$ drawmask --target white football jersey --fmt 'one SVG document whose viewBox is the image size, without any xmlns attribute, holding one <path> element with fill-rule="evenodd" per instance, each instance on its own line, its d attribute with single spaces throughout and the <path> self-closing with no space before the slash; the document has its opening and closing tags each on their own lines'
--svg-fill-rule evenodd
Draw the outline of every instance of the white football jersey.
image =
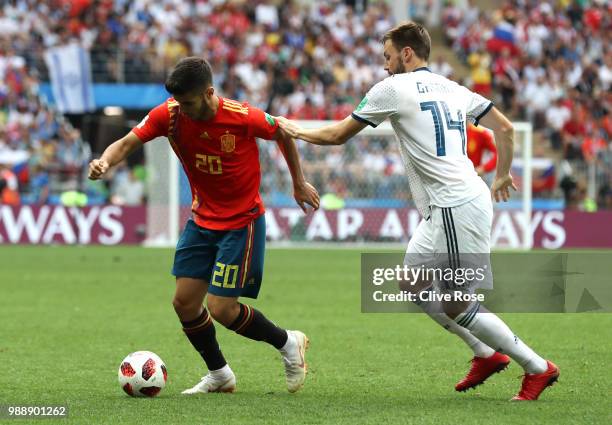
<svg viewBox="0 0 612 425">
<path fill-rule="evenodd" d="M 476 124 L 493 106 L 492 102 L 460 85 L 423 67 L 408 73 L 396 74 L 387 78 L 373 86 L 353 113 L 353 118 L 375 127 L 388 118 L 397 136 L 414 198 L 420 212 L 425 216 L 429 205 L 448 208 L 469 202 L 488 188 L 476 172 L 467 154 L 466 119 Z"/>
</svg>

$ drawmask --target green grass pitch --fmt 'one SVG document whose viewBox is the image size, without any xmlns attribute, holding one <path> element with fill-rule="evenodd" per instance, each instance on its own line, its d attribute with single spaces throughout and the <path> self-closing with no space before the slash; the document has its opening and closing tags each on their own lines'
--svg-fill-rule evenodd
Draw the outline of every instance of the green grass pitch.
<svg viewBox="0 0 612 425">
<path fill-rule="evenodd" d="M 560 382 L 544 393 L 540 402 L 511 404 L 508 400 L 519 390 L 521 369 L 515 364 L 474 391 L 458 395 L 452 386 L 468 370 L 470 354 L 457 338 L 446 333 L 424 315 L 366 314 L 360 313 L 359 250 L 267 250 L 265 279 L 259 299 L 251 303 L 281 326 L 305 331 L 312 341 L 307 360 L 311 368 L 304 389 L 294 395 L 286 392 L 280 356 L 270 346 L 244 339 L 216 325 L 221 347 L 237 376 L 238 393 L 184 397 L 179 392 L 197 382 L 206 369 L 182 333 L 171 304 L 174 285 L 170 272 L 173 250 L 132 247 L 37 247 L 1 246 L 0 257 L 0 404 L 35 405 L 63 404 L 69 406 L 69 417 L 44 423 L 181 424 L 258 424 L 398 424 L 509 424 L 612 423 L 610 397 L 612 336 L 612 314 L 504 314 L 505 321 L 528 343 L 561 366 Z M 158 399 L 132 399 L 123 393 L 116 380 L 117 367 L 126 354 L 140 349 L 155 351 L 167 364 L 170 381 Z M 3 423 L 31 423 L 27 421 L 7 420 Z"/>
</svg>

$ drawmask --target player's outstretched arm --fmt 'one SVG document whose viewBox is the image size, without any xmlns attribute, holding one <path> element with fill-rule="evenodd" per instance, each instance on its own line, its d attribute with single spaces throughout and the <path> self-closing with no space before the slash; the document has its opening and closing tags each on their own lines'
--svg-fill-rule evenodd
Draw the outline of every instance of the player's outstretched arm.
<svg viewBox="0 0 612 425">
<path fill-rule="evenodd" d="M 491 188 L 492 195 L 497 202 L 501 200 L 506 201 L 510 198 L 510 188 L 516 191 L 517 189 L 510 174 L 510 170 L 513 156 L 514 141 L 514 129 L 512 124 L 497 108 L 493 107 L 480 121 L 482 125 L 492 130 L 494 134 L 497 147 L 497 165 L 496 176 Z"/>
<path fill-rule="evenodd" d="M 302 210 L 306 213 L 307 209 L 305 204 L 312 206 L 315 210 L 319 208 L 320 200 L 317 190 L 309 183 L 305 180 L 302 169 L 295 141 L 287 132 L 279 128 L 275 136 L 279 147 L 285 159 L 291 174 L 293 183 L 294 198 Z"/>
<path fill-rule="evenodd" d="M 280 127 L 294 138 L 301 139 L 307 142 L 318 145 L 341 145 L 345 143 L 351 138 L 361 131 L 367 124 L 361 122 L 356 120 L 350 116 L 339 122 L 316 129 L 304 129 L 295 122 L 282 117 L 277 117 Z"/>
<path fill-rule="evenodd" d="M 100 158 L 92 160 L 89 165 L 89 179 L 94 180 L 100 179 L 102 177 L 108 172 L 108 170 L 129 156 L 133 151 L 142 145 L 142 142 L 135 133 L 129 132 L 126 136 L 116 141 L 107 147 Z"/>
</svg>

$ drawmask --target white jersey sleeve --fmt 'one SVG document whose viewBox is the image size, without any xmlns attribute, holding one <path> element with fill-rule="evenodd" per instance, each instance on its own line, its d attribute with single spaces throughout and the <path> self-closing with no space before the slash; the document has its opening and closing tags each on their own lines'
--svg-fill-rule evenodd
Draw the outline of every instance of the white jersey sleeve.
<svg viewBox="0 0 612 425">
<path fill-rule="evenodd" d="M 461 87 L 463 90 L 468 100 L 467 103 L 467 119 L 471 122 L 477 127 L 480 119 L 486 115 L 493 106 L 493 103 L 489 100 L 477 93 L 473 92 L 465 87 Z"/>
<path fill-rule="evenodd" d="M 358 121 L 362 122 L 371 126 L 376 127 L 386 119 L 396 113 L 398 109 L 398 97 L 395 89 L 388 79 L 384 79 L 372 87 L 352 114 L 352 117 Z"/>
</svg>

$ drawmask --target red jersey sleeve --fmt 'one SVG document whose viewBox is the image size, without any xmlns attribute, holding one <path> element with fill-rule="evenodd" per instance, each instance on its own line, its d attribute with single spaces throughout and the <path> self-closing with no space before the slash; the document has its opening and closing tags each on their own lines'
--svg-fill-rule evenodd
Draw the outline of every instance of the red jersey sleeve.
<svg viewBox="0 0 612 425">
<path fill-rule="evenodd" d="M 150 111 L 137 126 L 132 129 L 132 133 L 133 131 L 143 143 L 145 143 L 155 138 L 168 135 L 168 127 L 169 115 L 167 102 L 162 103 L 164 104 L 159 105 Z"/>
<path fill-rule="evenodd" d="M 496 168 L 497 158 L 497 151 L 493 136 L 490 132 L 483 132 L 481 137 L 483 142 L 484 148 L 492 153 L 491 157 L 483 166 L 484 171 L 488 173 L 492 171 Z"/>
<path fill-rule="evenodd" d="M 248 122 L 249 136 L 251 136 L 268 140 L 275 140 L 274 136 L 278 128 L 278 122 L 271 116 L 260 109 L 253 107 L 249 107 L 249 113 L 247 119 Z"/>
</svg>

